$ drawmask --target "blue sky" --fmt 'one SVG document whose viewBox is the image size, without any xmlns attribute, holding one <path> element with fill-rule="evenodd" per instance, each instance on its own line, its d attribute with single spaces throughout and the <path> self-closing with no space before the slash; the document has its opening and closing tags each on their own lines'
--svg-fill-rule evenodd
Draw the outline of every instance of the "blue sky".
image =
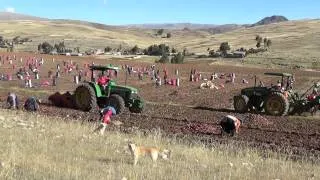
<svg viewBox="0 0 320 180">
<path fill-rule="evenodd" d="M 19 13 L 43 17 L 59 19 L 71 19 L 84 20 L 114 25 L 129 24 L 158 23 L 180 23 L 184 22 L 210 24 L 216 24 L 239 23 L 237 24 L 253 23 L 264 17 L 274 15 L 283 15 L 290 19 L 320 18 L 320 0 L 228 0 L 153 0 L 63 0 L 0 0 L 0 9 L 3 11 L 13 11 Z"/>
</svg>

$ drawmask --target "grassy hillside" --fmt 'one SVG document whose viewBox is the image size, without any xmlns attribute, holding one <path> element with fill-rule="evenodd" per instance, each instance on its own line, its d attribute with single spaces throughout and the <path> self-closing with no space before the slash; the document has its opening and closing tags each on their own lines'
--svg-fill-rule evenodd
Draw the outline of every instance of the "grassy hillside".
<svg viewBox="0 0 320 180">
<path fill-rule="evenodd" d="M 126 179 L 188 179 L 192 180 L 201 179 L 295 179 L 320 179 L 320 166 L 304 161 L 289 161 L 287 156 L 277 155 L 272 153 L 261 156 L 258 150 L 236 147 L 231 144 L 227 146 L 217 146 L 213 148 L 207 148 L 201 143 L 188 144 L 177 139 L 169 139 L 162 136 L 157 130 L 145 136 L 133 129 L 131 134 L 122 134 L 116 131 L 109 131 L 103 136 L 90 134 L 95 126 L 91 124 L 81 124 L 81 122 L 73 122 L 67 119 L 60 119 L 19 112 L 0 110 L 0 179 Z M 155 146 L 172 150 L 172 157 L 170 161 L 160 160 L 154 165 L 148 157 L 143 159 L 134 167 L 127 148 L 128 140 L 148 146 Z"/>
<path fill-rule="evenodd" d="M 316 62 L 320 54 L 320 20 L 302 20 L 300 21 L 292 21 L 247 28 L 242 28 L 229 32 L 215 35 L 205 31 L 193 30 L 188 31 L 178 30 L 168 30 L 164 32 L 172 32 L 172 38 L 169 39 L 160 37 L 155 35 L 156 31 L 152 30 L 103 26 L 80 23 L 64 21 L 9 21 L 11 22 L 0 21 L 0 34 L 8 38 L 12 38 L 19 35 L 25 37 L 33 38 L 33 42 L 27 45 L 20 45 L 16 47 L 19 50 L 36 50 L 39 43 L 45 41 L 55 42 L 64 40 L 69 47 L 75 47 L 79 46 L 81 51 L 90 48 L 102 48 L 108 46 L 118 47 L 119 45 L 132 47 L 136 44 L 144 48 L 152 44 L 166 43 L 179 49 L 188 48 L 189 52 L 206 53 L 208 46 L 212 49 L 217 49 L 221 42 L 228 41 L 233 49 L 243 47 L 248 48 L 255 47 L 255 42 L 254 38 L 258 34 L 264 37 L 270 38 L 273 42 L 271 51 L 262 55 L 257 55 L 247 59 L 249 63 L 275 64 L 288 63 L 295 64 L 306 63 L 310 66 L 312 62 Z"/>
</svg>

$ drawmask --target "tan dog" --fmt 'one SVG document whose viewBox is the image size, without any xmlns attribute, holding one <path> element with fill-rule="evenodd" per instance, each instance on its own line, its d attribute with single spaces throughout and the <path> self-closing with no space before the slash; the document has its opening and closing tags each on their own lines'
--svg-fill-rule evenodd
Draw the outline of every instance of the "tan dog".
<svg viewBox="0 0 320 180">
<path fill-rule="evenodd" d="M 131 143 L 129 143 L 128 146 L 134 161 L 134 163 L 132 164 L 136 165 L 138 161 L 139 157 L 144 156 L 149 156 L 152 158 L 153 162 L 156 162 L 159 156 L 163 159 L 167 160 L 170 158 L 171 152 L 170 150 L 166 150 L 166 149 L 162 151 L 160 149 L 153 147 L 136 146 L 135 144 Z"/>
</svg>

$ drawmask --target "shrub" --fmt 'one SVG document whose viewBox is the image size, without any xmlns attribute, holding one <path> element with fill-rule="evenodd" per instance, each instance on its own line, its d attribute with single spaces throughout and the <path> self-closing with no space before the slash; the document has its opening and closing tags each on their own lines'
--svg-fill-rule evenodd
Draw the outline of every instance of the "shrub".
<svg viewBox="0 0 320 180">
<path fill-rule="evenodd" d="M 38 47 L 38 51 L 42 52 L 46 54 L 49 54 L 54 48 L 50 43 L 46 42 L 39 44 Z"/>
<path fill-rule="evenodd" d="M 108 46 L 104 49 L 104 52 L 108 52 L 112 51 L 112 48 Z"/>
<path fill-rule="evenodd" d="M 221 43 L 219 50 L 225 54 L 226 54 L 227 51 L 231 49 L 229 44 L 227 43 L 229 42 L 225 42 Z"/>
<path fill-rule="evenodd" d="M 164 29 L 160 29 L 157 31 L 157 35 L 162 35 L 164 31 Z"/>
<path fill-rule="evenodd" d="M 173 57 L 172 56 L 171 63 L 176 64 L 182 64 L 184 61 L 184 56 L 180 51 L 178 54 Z"/>
<path fill-rule="evenodd" d="M 161 63 L 169 63 L 169 56 L 167 54 L 163 54 L 158 62 Z"/>
<path fill-rule="evenodd" d="M 150 46 L 146 49 L 144 51 L 145 54 L 153 56 L 161 56 L 165 54 L 169 54 L 170 50 L 169 46 L 164 45 L 166 44 L 155 45 L 157 44 Z"/>
</svg>

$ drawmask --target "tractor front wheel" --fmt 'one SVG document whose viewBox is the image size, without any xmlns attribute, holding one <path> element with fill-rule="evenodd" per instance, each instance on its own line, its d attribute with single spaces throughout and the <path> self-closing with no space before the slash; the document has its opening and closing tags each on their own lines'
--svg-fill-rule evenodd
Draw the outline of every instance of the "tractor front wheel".
<svg viewBox="0 0 320 180">
<path fill-rule="evenodd" d="M 265 112 L 270 115 L 277 116 L 284 116 L 288 114 L 289 108 L 289 104 L 288 100 L 283 94 L 278 92 L 275 92 L 270 95 L 269 96 L 266 101 L 265 106 Z"/>
<path fill-rule="evenodd" d="M 244 113 L 248 112 L 248 104 L 249 98 L 247 96 L 243 95 L 238 95 L 240 96 L 235 96 L 234 99 L 234 108 L 236 112 L 240 113 Z"/>
<path fill-rule="evenodd" d="M 82 84 L 76 88 L 75 95 L 75 102 L 78 109 L 85 111 L 93 111 L 97 109 L 97 100 L 95 92 L 93 88 L 88 84 Z"/>
<path fill-rule="evenodd" d="M 111 106 L 115 108 L 117 113 L 117 114 L 121 114 L 125 109 L 125 102 L 123 98 L 119 95 L 115 94 L 113 94 L 109 97 L 108 102 L 108 106 Z"/>
</svg>

